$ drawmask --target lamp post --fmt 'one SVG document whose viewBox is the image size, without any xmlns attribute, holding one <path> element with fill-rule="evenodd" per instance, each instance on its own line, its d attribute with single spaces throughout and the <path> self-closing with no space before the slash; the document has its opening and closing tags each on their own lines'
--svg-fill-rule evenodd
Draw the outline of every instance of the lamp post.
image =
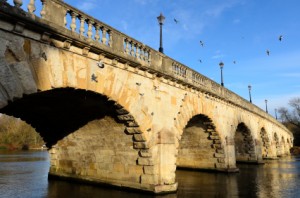
<svg viewBox="0 0 300 198">
<path fill-rule="evenodd" d="M 278 119 L 277 116 L 277 109 L 275 107 L 275 115 L 276 121 Z"/>
<path fill-rule="evenodd" d="M 159 52 L 163 53 L 163 49 L 162 36 L 162 26 L 164 22 L 165 18 L 162 14 L 161 12 L 160 16 L 157 17 L 158 22 L 160 26 L 160 43 Z"/>
<path fill-rule="evenodd" d="M 223 71 L 224 63 L 221 61 L 219 64 L 221 72 L 221 86 L 223 86 L 224 88 L 223 77 Z"/>
<path fill-rule="evenodd" d="M 268 113 L 267 102 L 269 101 L 265 99 L 266 109 L 266 113 Z"/>
<path fill-rule="evenodd" d="M 251 85 L 248 85 L 249 94 L 250 102 L 251 103 L 252 103 L 251 92 Z"/>
</svg>

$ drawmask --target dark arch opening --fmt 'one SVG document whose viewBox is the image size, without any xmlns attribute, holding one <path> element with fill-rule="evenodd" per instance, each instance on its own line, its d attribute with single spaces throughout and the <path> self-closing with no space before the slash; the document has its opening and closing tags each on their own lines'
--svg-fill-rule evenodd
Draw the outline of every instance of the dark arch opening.
<svg viewBox="0 0 300 198">
<path fill-rule="evenodd" d="M 274 134 L 274 138 L 276 150 L 276 154 L 278 158 L 279 157 L 281 156 L 281 148 L 279 147 L 281 147 L 280 143 L 279 138 L 276 132 Z"/>
<path fill-rule="evenodd" d="M 114 101 L 110 101 L 106 96 L 90 91 L 80 89 L 68 88 L 59 88 L 40 92 L 28 95 L 9 103 L 6 107 L 0 109 L 0 113 L 20 118 L 35 128 L 37 132 L 41 134 L 47 145 L 48 148 L 55 144 L 58 140 L 62 139 L 69 134 L 83 126 L 90 121 L 103 118 L 105 116 L 109 116 L 120 122 L 117 118 L 117 115 Z"/>
<path fill-rule="evenodd" d="M 225 165 L 225 158 L 224 149 L 219 136 L 211 119 L 204 115 L 197 115 L 190 119 L 183 131 L 179 144 L 177 162 L 177 167 L 181 168 L 202 169 L 222 170 L 226 168 Z"/>
<path fill-rule="evenodd" d="M 248 128 L 244 123 L 240 123 L 237 127 L 234 140 L 235 142 L 235 147 L 236 161 L 239 162 L 246 162 L 257 161 L 257 159 L 255 151 L 254 142 L 249 129 Z"/>
<path fill-rule="evenodd" d="M 262 157 L 264 158 L 268 158 L 269 155 L 270 141 L 266 131 L 264 128 L 261 128 L 260 135 L 261 135 L 262 149 Z"/>
</svg>

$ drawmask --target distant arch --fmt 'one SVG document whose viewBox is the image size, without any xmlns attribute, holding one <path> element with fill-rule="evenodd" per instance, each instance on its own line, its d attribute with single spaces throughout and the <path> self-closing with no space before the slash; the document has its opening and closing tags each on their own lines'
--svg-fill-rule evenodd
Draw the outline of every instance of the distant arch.
<svg viewBox="0 0 300 198">
<path fill-rule="evenodd" d="M 262 129 L 261 127 L 260 133 L 262 145 L 262 156 L 263 158 L 267 158 L 269 155 L 270 144 L 270 140 L 266 131 L 264 127 Z"/>
<path fill-rule="evenodd" d="M 274 134 L 274 139 L 276 151 L 276 154 L 278 157 L 282 155 L 282 152 L 280 143 L 279 138 L 276 132 Z"/>
<path fill-rule="evenodd" d="M 106 96 L 95 92 L 81 89 L 69 88 L 56 88 L 51 90 L 43 91 L 28 95 L 9 103 L 9 104 L 0 110 L 0 113 L 20 118 L 35 128 L 38 133 L 43 137 L 49 148 L 57 142 L 65 137 L 69 134 L 77 130 L 85 125 L 90 121 L 104 118 L 105 116 L 109 116 L 119 123 L 123 123 L 126 127 L 126 131 L 138 131 L 142 134 L 139 130 L 135 129 L 138 125 L 133 117 L 129 112 L 116 102 L 110 99 Z"/>
<path fill-rule="evenodd" d="M 178 167 L 188 168 L 205 169 L 221 169 L 225 168 L 225 158 L 224 147 L 222 144 L 220 137 L 212 120 L 208 116 L 200 114 L 191 118 L 188 122 L 184 129 L 179 142 L 178 150 L 177 163 L 176 163 Z"/>
<path fill-rule="evenodd" d="M 25 96 L 23 98 L 16 100 L 0 110 L 0 112 L 6 114 L 21 118 L 36 128 L 37 132 L 41 134 L 50 149 L 51 165 L 49 173 L 49 177 L 66 177 L 70 179 L 76 179 L 81 178 L 88 181 L 94 181 L 112 183 L 121 183 L 125 181 L 132 186 L 137 184 L 141 184 L 141 177 L 145 175 L 144 170 L 145 165 L 149 167 L 147 162 L 153 156 L 149 156 L 149 148 L 144 133 L 140 130 L 139 125 L 131 114 L 121 105 L 104 95 L 91 91 L 81 89 L 67 88 L 58 88 L 46 91 L 43 91 Z"/>
<path fill-rule="evenodd" d="M 250 131 L 248 127 L 242 122 L 243 123 L 239 123 L 236 129 L 235 134 L 234 140 L 235 142 L 235 148 L 236 160 L 237 162 L 248 161 L 253 161 L 257 160 L 256 158 L 255 147 L 254 143 L 255 144 Z"/>
</svg>

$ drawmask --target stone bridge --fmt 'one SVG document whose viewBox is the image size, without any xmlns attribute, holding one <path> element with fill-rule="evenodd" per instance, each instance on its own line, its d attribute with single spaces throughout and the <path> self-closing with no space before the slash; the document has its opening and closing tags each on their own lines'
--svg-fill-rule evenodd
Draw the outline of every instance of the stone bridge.
<svg viewBox="0 0 300 198">
<path fill-rule="evenodd" d="M 111 27 L 106 24 L 59 0 L 44 0 L 38 1 L 30 0 L 27 12 L 21 9 L 21 0 L 15 1 L 14 5 L 10 5 L 4 0 L 0 0 L 0 113 L 20 118 L 36 129 L 48 144 L 51 161 L 49 176 L 110 185 L 159 193 L 173 192 L 177 190 L 176 167 L 231 172 L 237 171 L 236 162 L 261 163 L 265 159 L 288 155 L 293 143 L 293 136 L 284 126 L 264 111 L 215 82 L 184 65 Z M 40 13 L 34 12 L 38 2 L 42 8 Z"/>
</svg>

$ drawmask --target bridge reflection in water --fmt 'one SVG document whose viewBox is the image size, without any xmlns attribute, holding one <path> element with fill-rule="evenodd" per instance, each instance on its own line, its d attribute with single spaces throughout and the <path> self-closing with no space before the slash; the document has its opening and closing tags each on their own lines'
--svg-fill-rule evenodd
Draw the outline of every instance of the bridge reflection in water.
<svg viewBox="0 0 300 198">
<path fill-rule="evenodd" d="M 256 166 L 243 164 L 239 165 L 240 172 L 235 174 L 213 173 L 207 173 L 194 171 L 178 170 L 176 172 L 177 178 L 179 185 L 177 193 L 162 196 L 158 196 L 163 198 L 190 197 L 203 197 L 207 198 L 212 197 L 260 197 L 264 198 L 295 197 L 300 193 L 298 186 L 300 179 L 300 158 L 288 157 L 275 161 L 269 161 L 264 165 Z M 84 197 L 129 197 L 133 198 L 140 197 L 155 197 L 157 196 L 129 191 L 119 190 L 115 188 L 109 188 L 96 186 L 92 186 L 53 180 L 47 181 L 47 176 L 49 164 L 49 159 L 47 151 L 29 152 L 6 152 L 0 151 L 0 171 L 1 175 L 0 180 L 1 197 L 45 197 L 49 198 L 56 197 L 75 197 L 79 198 Z"/>
</svg>

